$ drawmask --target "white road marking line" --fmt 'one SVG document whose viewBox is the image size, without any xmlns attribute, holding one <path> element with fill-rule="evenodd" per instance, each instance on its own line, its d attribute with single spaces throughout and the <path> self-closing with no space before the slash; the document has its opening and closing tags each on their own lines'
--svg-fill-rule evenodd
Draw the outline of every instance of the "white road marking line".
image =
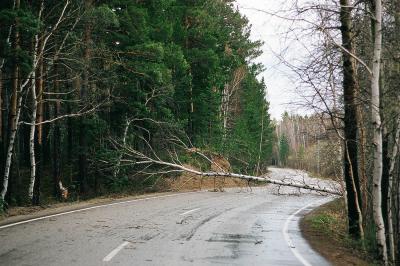
<svg viewBox="0 0 400 266">
<path fill-rule="evenodd" d="M 124 204 L 140 201 L 148 200 L 153 199 L 158 199 L 163 198 L 172 197 L 180 195 L 184 195 L 189 194 L 198 193 L 200 192 L 188 192 L 184 193 L 179 193 L 167 195 L 151 197 L 136 199 L 125 201 L 112 203 L 84 208 L 60 213 L 30 219 L 1 226 L 0 225 L 0 229 L 2 229 L 12 227 L 18 225 L 32 222 L 42 220 L 49 218 L 56 217 L 64 215 L 69 214 L 85 211 L 100 208 Z"/>
<path fill-rule="evenodd" d="M 290 223 L 293 219 L 295 215 L 296 215 L 305 209 L 319 202 L 318 200 L 317 202 L 313 202 L 299 209 L 295 212 L 293 213 L 287 218 L 285 223 L 282 229 L 282 231 L 284 238 L 288 245 L 290 249 L 296 258 L 305 266 L 312 266 L 295 248 L 295 247 L 288 233 L 288 228 Z"/>
<path fill-rule="evenodd" d="M 120 252 L 123 248 L 129 244 L 131 243 L 127 241 L 124 242 L 116 248 L 110 252 L 107 256 L 103 258 L 103 262 L 108 262 Z"/>
<path fill-rule="evenodd" d="M 200 210 L 202 208 L 197 208 L 190 210 L 180 214 L 182 216 L 183 216 L 190 213 Z"/>
</svg>

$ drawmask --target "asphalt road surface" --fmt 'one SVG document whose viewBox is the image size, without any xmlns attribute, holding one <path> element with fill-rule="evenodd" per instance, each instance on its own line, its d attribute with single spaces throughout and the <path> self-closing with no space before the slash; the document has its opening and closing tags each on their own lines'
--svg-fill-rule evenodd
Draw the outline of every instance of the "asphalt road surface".
<svg viewBox="0 0 400 266">
<path fill-rule="evenodd" d="M 321 265 L 330 265 L 326 260 L 312 250 L 302 237 L 297 222 L 307 212 L 333 198 L 313 193 L 298 193 L 298 189 L 280 188 L 270 185 L 266 187 L 230 189 L 224 192 L 196 192 L 164 195 L 114 204 L 41 219 L 25 223 L 0 227 L 0 265 L 151 265 Z M 274 176 L 288 177 L 290 170 L 272 169 Z"/>
</svg>

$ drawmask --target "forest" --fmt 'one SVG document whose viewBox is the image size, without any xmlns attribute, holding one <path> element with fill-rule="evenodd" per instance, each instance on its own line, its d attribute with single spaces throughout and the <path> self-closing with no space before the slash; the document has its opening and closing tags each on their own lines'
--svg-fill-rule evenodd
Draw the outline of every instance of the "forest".
<svg viewBox="0 0 400 266">
<path fill-rule="evenodd" d="M 152 0 L 140 1 L 122 0 L 114 1 L 30 1 L 1 1 L 0 21 L 1 57 L 0 75 L 1 177 L 2 182 L 1 197 L 2 206 L 32 204 L 36 205 L 49 198 L 61 199 L 68 189 L 70 199 L 88 198 L 109 192 L 138 191 L 153 186 L 163 174 L 153 175 L 149 173 L 161 170 L 152 164 L 145 169 L 133 163 L 128 164 L 123 151 L 124 147 L 133 147 L 144 154 L 156 152 L 165 159 L 173 138 L 178 139 L 189 148 L 201 149 L 208 154 L 221 154 L 229 159 L 233 168 L 244 173 L 254 173 L 267 166 L 272 150 L 273 126 L 268 113 L 265 82 L 256 78 L 264 67 L 251 61 L 260 54 L 260 42 L 250 41 L 250 26 L 248 20 L 240 14 L 231 1 Z M 181 149 L 176 151 L 182 162 L 197 164 Z"/>
<path fill-rule="evenodd" d="M 296 0 L 289 12 L 274 14 L 257 10 L 266 16 L 274 16 L 290 22 L 293 27 L 290 33 L 301 31 L 296 40 L 312 39 L 312 43 L 302 47 L 308 53 L 307 60 L 295 64 L 280 56 L 281 61 L 297 76 L 298 92 L 302 100 L 291 104 L 312 110 L 310 116 L 285 112 L 279 121 L 272 120 L 269 113 L 270 103 L 266 100 L 268 80 L 260 78 L 265 66 L 256 62 L 262 51 L 262 42 L 251 39 L 251 26 L 248 19 L 240 13 L 234 0 L 62 0 L 9 0 L 0 2 L 0 178 L 1 184 L 0 211 L 15 206 L 39 205 L 43 202 L 86 199 L 110 193 L 136 192 L 155 187 L 162 178 L 170 178 L 188 170 L 200 175 L 257 178 L 268 171 L 268 165 L 303 169 L 317 176 L 336 180 L 341 186 L 346 205 L 348 237 L 358 242 L 385 265 L 397 265 L 400 260 L 400 44 L 400 0 L 331 1 L 327 0 L 310 1 L 305 4 Z M 222 167 L 213 163 L 216 158 L 225 160 L 229 167 Z"/>
</svg>

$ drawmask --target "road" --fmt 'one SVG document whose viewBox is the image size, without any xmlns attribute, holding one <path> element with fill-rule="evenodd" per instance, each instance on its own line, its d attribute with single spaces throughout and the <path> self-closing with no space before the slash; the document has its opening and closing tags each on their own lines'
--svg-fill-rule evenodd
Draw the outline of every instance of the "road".
<svg viewBox="0 0 400 266">
<path fill-rule="evenodd" d="M 230 189 L 224 192 L 197 192 L 163 195 L 80 211 L 0 228 L 0 265 L 160 265 L 319 265 L 329 265 L 325 259 L 315 253 L 301 236 L 297 221 L 307 212 L 333 198 L 314 193 L 298 194 L 296 190 L 289 188 L 280 188 L 278 193 L 277 187 L 270 185 L 251 189 L 243 188 Z M 274 176 L 284 176 L 288 173 L 281 169 L 272 169 Z"/>
</svg>

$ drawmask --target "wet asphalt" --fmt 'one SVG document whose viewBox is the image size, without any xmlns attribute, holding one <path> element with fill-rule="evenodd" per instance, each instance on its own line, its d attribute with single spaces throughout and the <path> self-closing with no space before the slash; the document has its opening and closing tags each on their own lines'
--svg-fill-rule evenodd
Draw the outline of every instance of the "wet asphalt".
<svg viewBox="0 0 400 266">
<path fill-rule="evenodd" d="M 156 265 L 330 265 L 327 261 L 311 249 L 301 234 L 298 223 L 302 216 L 316 207 L 333 199 L 332 197 L 295 189 L 269 185 L 265 187 L 228 189 L 224 192 L 210 192 L 206 191 L 176 194 L 139 200 L 53 217 L 0 229 L 0 265 Z M 286 177 L 289 170 L 281 169 L 271 169 L 274 177 Z"/>
</svg>

